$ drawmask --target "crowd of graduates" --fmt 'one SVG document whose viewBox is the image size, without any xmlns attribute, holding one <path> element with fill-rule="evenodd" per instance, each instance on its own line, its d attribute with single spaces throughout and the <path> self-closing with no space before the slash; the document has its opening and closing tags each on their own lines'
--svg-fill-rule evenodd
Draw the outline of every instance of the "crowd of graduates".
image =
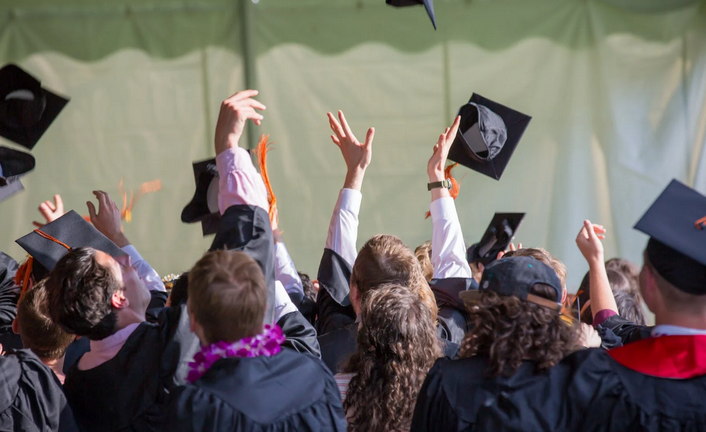
<svg viewBox="0 0 706 432">
<path fill-rule="evenodd" d="M 391 431 L 550 430 L 575 431 L 706 430 L 706 230 L 706 197 L 673 180 L 636 225 L 649 236 L 641 267 L 622 259 L 605 259 L 602 243 L 607 230 L 587 220 L 578 226 L 575 242 L 590 267 L 576 295 L 567 294 L 565 265 L 545 249 L 513 246 L 512 233 L 466 248 L 449 181 L 447 158 L 456 137 L 467 129 L 461 115 L 438 137 L 427 166 L 430 193 L 431 241 L 414 249 L 393 235 L 376 234 L 356 250 L 362 184 L 373 154 L 374 128 L 358 141 L 343 113 L 328 114 L 332 142 L 340 148 L 347 172 L 332 215 L 317 276 L 299 273 L 286 249 L 266 176 L 258 171 L 249 152 L 239 146 L 247 121 L 260 125 L 266 107 L 255 99 L 257 91 L 246 89 L 222 102 L 215 133 L 215 157 L 191 205 L 215 214 L 215 237 L 211 247 L 189 270 L 165 283 L 123 233 L 119 208 L 106 192 L 94 191 L 95 201 L 88 201 L 89 222 L 73 211 L 65 212 L 59 195 L 39 208 L 47 223 L 17 240 L 30 257 L 21 264 L 3 253 L 0 257 L 0 337 L 5 355 L 0 358 L 0 430 L 38 431 Z M 643 305 L 654 313 L 656 326 L 646 327 Z"/>
</svg>

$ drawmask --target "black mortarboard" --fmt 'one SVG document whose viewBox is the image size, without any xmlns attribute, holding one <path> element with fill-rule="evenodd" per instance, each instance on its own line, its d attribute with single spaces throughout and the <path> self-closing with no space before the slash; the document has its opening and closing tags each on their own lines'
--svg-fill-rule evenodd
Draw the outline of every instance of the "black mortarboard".
<svg viewBox="0 0 706 432">
<path fill-rule="evenodd" d="M 467 258 L 468 262 L 480 262 L 485 266 L 496 259 L 498 252 L 504 251 L 512 241 L 526 213 L 495 213 L 495 214 L 484 234 L 481 241 L 469 247 L 467 251 Z"/>
<path fill-rule="evenodd" d="M 436 23 L 433 2 L 433 0 L 386 0 L 387 4 L 395 7 L 399 7 L 414 6 L 423 4 L 432 23 L 435 30 L 437 29 Z"/>
<path fill-rule="evenodd" d="M 121 249 L 73 210 L 54 221 L 16 240 L 19 245 L 34 259 L 33 270 L 35 274 L 35 280 L 40 280 L 43 274 L 38 275 L 36 262 L 40 264 L 41 273 L 51 271 L 59 260 L 69 251 L 68 247 L 72 249 L 80 247 L 90 247 L 104 252 L 114 257 L 126 255 Z"/>
<path fill-rule="evenodd" d="M 41 87 L 41 82 L 14 64 L 9 64 L 0 69 L 0 135 L 30 150 L 32 149 L 64 107 L 68 103 L 68 99 L 59 96 Z"/>
<path fill-rule="evenodd" d="M 193 163 L 193 169 L 196 186 L 196 190 L 192 199 L 183 210 L 181 216 L 182 222 L 187 223 L 201 222 L 202 230 L 204 236 L 217 233 L 220 222 L 220 213 L 218 207 L 219 177 L 215 159 L 207 160 Z"/>
<path fill-rule="evenodd" d="M 449 159 L 494 179 L 499 180 L 531 119 L 531 117 L 492 101 L 474 93 L 468 103 L 460 108 L 458 113 L 461 117 L 459 129 L 448 155 Z"/>
<path fill-rule="evenodd" d="M 504 296 L 513 296 L 559 311 L 562 307 L 563 288 L 555 270 L 540 261 L 530 257 L 511 257 L 498 260 L 489 264 L 484 270 L 479 286 L 479 290 L 470 290 L 460 293 L 462 299 L 472 299 L 486 291 L 491 291 Z M 542 284 L 553 288 L 555 295 L 554 299 L 549 299 L 531 294 L 531 288 L 537 284 Z"/>
<path fill-rule="evenodd" d="M 23 175 L 34 168 L 35 164 L 35 159 L 29 154 L 0 146 L 0 202 L 4 201 L 24 189 L 22 184 L 18 179 Z"/>
<path fill-rule="evenodd" d="M 676 180 L 672 181 L 637 223 L 634 228 L 650 236 L 646 251 L 647 256 L 654 269 L 665 279 L 673 285 L 686 293 L 698 295 L 706 295 L 706 227 L 706 197 Z"/>
</svg>

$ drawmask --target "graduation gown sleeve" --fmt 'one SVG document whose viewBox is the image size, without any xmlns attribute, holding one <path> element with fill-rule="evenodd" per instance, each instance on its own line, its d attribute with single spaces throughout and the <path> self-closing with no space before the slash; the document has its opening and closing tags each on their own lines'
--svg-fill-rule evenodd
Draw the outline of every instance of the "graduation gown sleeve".
<svg viewBox="0 0 706 432">
<path fill-rule="evenodd" d="M 12 322 L 16 316 L 17 310 L 17 303 L 19 296 L 19 287 L 15 286 L 14 278 L 18 268 L 18 264 L 14 259 L 7 255 L 0 252 L 0 332 L 5 331 L 10 331 Z"/>
<path fill-rule="evenodd" d="M 274 322 L 275 292 L 275 257 L 273 236 L 268 213 L 259 206 L 251 205 L 232 205 L 222 215 L 219 229 L 209 250 L 212 251 L 221 249 L 234 250 L 245 252 L 259 264 L 263 271 L 268 286 L 268 304 L 265 315 L 265 323 Z"/>
<path fill-rule="evenodd" d="M 430 286 L 434 295 L 439 308 L 438 319 L 438 323 L 442 330 L 440 336 L 444 339 L 459 344 L 463 341 L 465 334 L 470 328 L 470 319 L 466 311 L 465 306 L 460 298 L 459 294 L 463 291 L 479 288 L 474 278 L 446 278 L 444 279 L 431 279 Z"/>
<path fill-rule="evenodd" d="M 317 338 L 317 334 L 314 328 L 299 311 L 295 311 L 282 316 L 277 323 L 281 328 L 286 338 L 284 345 L 301 353 L 308 353 L 313 355 L 318 358 L 321 358 L 321 350 Z"/>
<path fill-rule="evenodd" d="M 635 324 L 618 315 L 612 315 L 597 327 L 599 334 L 605 333 L 610 335 L 611 333 L 619 338 L 623 345 L 645 339 L 650 337 L 651 327 Z"/>
<path fill-rule="evenodd" d="M 319 334 L 324 334 L 347 326 L 356 321 L 356 315 L 350 303 L 349 294 L 350 290 L 349 286 L 352 268 L 350 264 L 340 255 L 331 249 L 325 249 L 319 266 L 318 279 L 320 285 L 316 305 L 318 314 L 316 329 Z"/>
</svg>

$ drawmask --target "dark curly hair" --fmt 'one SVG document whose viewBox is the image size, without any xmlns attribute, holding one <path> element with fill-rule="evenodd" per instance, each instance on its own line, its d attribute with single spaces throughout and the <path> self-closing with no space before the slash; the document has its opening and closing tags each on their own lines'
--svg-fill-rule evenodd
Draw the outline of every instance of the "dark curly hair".
<svg viewBox="0 0 706 432">
<path fill-rule="evenodd" d="M 462 343 L 460 357 L 465 358 L 481 355 L 488 357 L 488 377 L 495 377 L 501 375 L 509 376 L 514 374 L 524 360 L 534 361 L 537 372 L 549 369 L 567 355 L 581 348 L 577 325 L 567 323 L 557 311 L 511 296 L 501 296 L 493 292 L 485 292 L 477 299 L 467 302 L 472 327 Z M 534 295 L 550 299 L 556 296 L 555 290 L 537 283 L 530 291 Z"/>
<path fill-rule="evenodd" d="M 94 340 L 101 340 L 115 333 L 117 321 L 117 316 L 111 304 L 111 298 L 114 292 L 123 288 L 108 267 L 103 266 L 96 261 L 94 248 L 81 247 L 72 250 L 59 260 L 46 281 L 46 285 L 49 308 L 49 314 L 53 322 L 58 324 L 67 332 Z"/>
<path fill-rule="evenodd" d="M 431 311 L 420 299 L 418 295 L 407 288 L 397 285 L 383 285 L 368 293 L 361 304 L 361 326 L 357 339 L 358 348 L 344 367 L 344 372 L 357 374 L 350 380 L 344 405 L 348 415 L 348 431 L 400 431 L 409 429 L 418 393 L 431 366 L 442 353 Z"/>
</svg>

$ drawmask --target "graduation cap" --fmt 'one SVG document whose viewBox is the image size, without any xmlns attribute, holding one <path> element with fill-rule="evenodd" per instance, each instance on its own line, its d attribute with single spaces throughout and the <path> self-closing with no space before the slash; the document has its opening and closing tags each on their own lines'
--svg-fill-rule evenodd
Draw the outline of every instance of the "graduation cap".
<svg viewBox="0 0 706 432">
<path fill-rule="evenodd" d="M 67 99 L 41 87 L 41 82 L 14 64 L 9 64 L 0 69 L 0 135 L 26 148 L 31 150 L 68 102 Z"/>
<path fill-rule="evenodd" d="M 486 266 L 490 263 L 496 260 L 498 252 L 504 251 L 512 241 L 526 213 L 495 213 L 480 242 L 470 246 L 467 250 L 467 258 L 468 262 L 479 262 Z"/>
<path fill-rule="evenodd" d="M 196 188 L 193 198 L 182 211 L 181 218 L 182 222 L 187 223 L 201 222 L 202 230 L 204 236 L 217 233 L 220 222 L 220 212 L 218 207 L 219 177 L 215 158 L 193 163 L 193 169 Z"/>
<path fill-rule="evenodd" d="M 22 184 L 18 178 L 34 168 L 35 164 L 35 160 L 31 155 L 8 148 L 0 146 L 0 202 L 4 201 L 24 189 Z"/>
<path fill-rule="evenodd" d="M 433 0 L 386 0 L 386 3 L 394 7 L 401 7 L 414 6 L 423 4 L 432 23 L 435 31 L 437 27 L 436 24 L 434 8 L 433 4 Z"/>
<path fill-rule="evenodd" d="M 458 114 L 462 117 L 457 135 L 449 151 L 449 159 L 494 179 L 499 180 L 531 119 L 531 117 L 492 101 L 474 93 L 468 103 L 460 108 Z"/>
<path fill-rule="evenodd" d="M 687 293 L 697 295 L 706 295 L 706 223 L 706 197 L 675 179 L 666 188 L 637 223 L 634 228 L 650 236 L 646 251 L 647 256 L 654 269 L 665 279 L 679 289 Z"/>
<path fill-rule="evenodd" d="M 104 252 L 114 257 L 124 256 L 126 253 L 101 233 L 81 216 L 72 210 L 54 221 L 43 226 L 16 240 L 19 245 L 32 257 L 32 272 L 37 282 L 54 268 L 58 261 L 72 249 L 80 247 L 90 247 Z"/>
</svg>

